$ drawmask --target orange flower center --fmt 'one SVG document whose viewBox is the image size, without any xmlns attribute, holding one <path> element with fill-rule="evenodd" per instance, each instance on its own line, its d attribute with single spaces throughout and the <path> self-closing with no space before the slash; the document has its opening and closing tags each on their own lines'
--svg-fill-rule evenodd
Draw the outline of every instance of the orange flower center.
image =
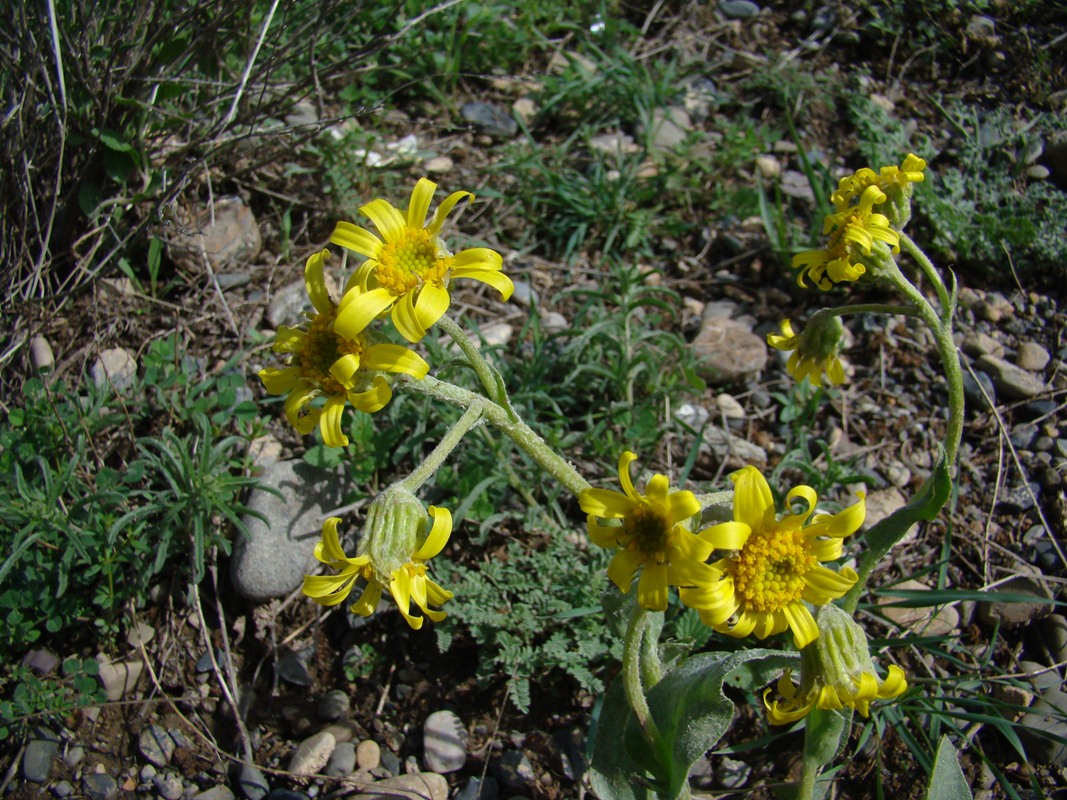
<svg viewBox="0 0 1067 800">
<path fill-rule="evenodd" d="M 360 358 L 366 348 L 362 335 L 355 340 L 348 340 L 336 334 L 332 328 L 336 315 L 336 310 L 316 315 L 310 324 L 302 347 L 297 357 L 301 377 L 316 385 L 327 395 L 343 394 L 346 390 L 330 373 L 330 369 L 341 356 L 353 354 Z"/>
<path fill-rule="evenodd" d="M 426 283 L 441 284 L 452 265 L 453 257 L 440 255 L 434 238 L 426 230 L 405 227 L 399 238 L 386 241 L 379 255 L 375 276 L 379 285 L 390 290 L 395 295 L 403 295 Z"/>
<path fill-rule="evenodd" d="M 803 577 L 818 561 L 811 552 L 810 545 L 801 530 L 791 531 L 772 530 L 765 533 L 753 533 L 746 542 L 732 568 L 735 591 L 742 603 L 742 607 L 758 612 L 778 611 L 801 598 L 805 587 Z"/>
<path fill-rule="evenodd" d="M 633 509 L 624 519 L 622 524 L 624 535 L 628 538 L 627 547 L 634 548 L 647 556 L 657 556 L 665 551 L 667 544 L 668 520 L 662 511 L 649 505 L 642 504 Z"/>
</svg>

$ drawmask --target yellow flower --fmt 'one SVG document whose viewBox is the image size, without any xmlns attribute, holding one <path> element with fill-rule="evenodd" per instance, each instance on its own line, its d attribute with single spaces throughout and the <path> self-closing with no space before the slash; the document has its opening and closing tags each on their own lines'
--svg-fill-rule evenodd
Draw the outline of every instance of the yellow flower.
<svg viewBox="0 0 1067 800">
<path fill-rule="evenodd" d="M 475 248 L 464 250 L 454 255 L 445 248 L 439 233 L 446 218 L 455 205 L 463 199 L 473 200 L 473 194 L 465 191 L 454 192 L 439 205 L 428 225 L 425 221 L 437 184 L 422 177 L 414 188 L 405 214 L 383 199 L 376 199 L 359 210 L 373 222 L 381 237 L 349 222 L 338 222 L 329 240 L 367 258 L 348 282 L 340 306 L 336 326 L 341 335 L 354 338 L 376 318 L 388 312 L 398 331 L 411 342 L 418 342 L 446 311 L 450 305 L 449 284 L 453 278 L 470 278 L 493 286 L 506 301 L 513 293 L 513 283 L 502 271 L 502 257 L 490 248 Z"/>
<path fill-rule="evenodd" d="M 623 593 L 628 592 L 634 575 L 641 570 L 637 593 L 638 601 L 644 608 L 662 611 L 667 607 L 669 585 L 687 586 L 715 579 L 716 575 L 705 562 L 712 552 L 712 546 L 691 532 L 684 524 L 701 511 L 700 504 L 691 491 L 670 491 L 668 478 L 658 473 L 649 480 L 644 495 L 635 492 L 628 469 L 637 456 L 628 450 L 619 458 L 618 471 L 623 493 L 604 489 L 587 489 L 580 494 L 580 507 L 588 514 L 587 527 L 590 538 L 599 546 L 618 549 L 608 568 L 609 577 Z M 601 525 L 597 519 L 621 520 L 621 524 Z"/>
<path fill-rule="evenodd" d="M 792 260 L 792 267 L 800 269 L 796 282 L 804 289 L 806 275 L 822 290 L 829 290 L 834 283 L 857 280 L 867 271 L 862 259 L 872 256 L 872 250 L 880 257 L 887 257 L 890 249 L 899 253 L 899 234 L 890 227 L 889 219 L 885 215 L 873 212 L 873 206 L 886 201 L 887 195 L 876 184 L 864 188 L 858 204 L 825 216 L 823 234 L 830 237 L 826 248 L 796 254 Z"/>
<path fill-rule="evenodd" d="M 735 485 L 732 521 L 713 526 L 698 534 L 715 548 L 729 553 L 711 566 L 724 577 L 680 591 L 682 601 L 699 612 L 702 620 L 714 630 L 740 638 L 753 634 L 760 640 L 791 628 L 797 648 L 803 648 L 819 635 L 813 616 L 805 604 L 822 605 L 844 595 L 859 579 L 855 571 L 847 567 L 835 572 L 819 564 L 840 558 L 843 548 L 842 538 L 855 532 L 865 519 L 864 499 L 835 515 L 817 514 L 806 525 L 816 506 L 817 495 L 810 486 L 798 485 L 786 497 L 787 507 L 799 498 L 807 504 L 806 510 L 798 514 L 788 513 L 778 520 L 769 485 L 756 467 L 748 466 L 730 475 Z"/>
<path fill-rule="evenodd" d="M 763 693 L 770 723 L 778 725 L 794 723 L 810 713 L 812 709 L 831 710 L 852 707 L 865 717 L 869 716 L 870 701 L 898 697 L 908 688 L 905 672 L 895 665 L 889 665 L 887 677 L 883 680 L 877 676 L 870 654 L 866 635 L 848 614 L 831 603 L 820 608 L 817 621 L 821 636 L 801 652 L 802 663 L 800 687 L 793 684 L 789 670 L 777 681 L 777 689 L 785 701 L 769 701 L 770 687 Z"/>
<path fill-rule="evenodd" d="M 341 418 L 346 402 L 361 411 L 372 413 L 384 407 L 391 398 L 391 389 L 381 372 L 402 373 L 421 379 L 428 373 L 428 364 L 417 354 L 402 345 L 374 341 L 367 335 L 341 336 L 336 329 L 337 308 L 329 297 L 324 278 L 324 264 L 330 253 L 324 250 L 311 256 L 305 265 L 305 284 L 314 308 L 306 330 L 281 326 L 272 349 L 276 352 L 289 353 L 288 364 L 285 368 L 265 368 L 258 373 L 268 393 L 276 395 L 287 394 L 285 413 L 290 423 L 302 434 L 307 435 L 319 424 L 324 442 L 328 447 L 344 447 L 349 440 L 341 431 Z M 311 402 L 320 395 L 327 399 L 321 408 L 310 407 Z"/>
<path fill-rule="evenodd" d="M 828 385 L 837 386 L 844 382 L 845 378 L 844 370 L 837 353 L 842 325 L 837 317 L 829 316 L 825 327 L 831 329 L 836 322 L 836 335 L 828 335 L 817 341 L 810 325 L 802 334 L 795 334 L 789 319 L 783 320 L 780 324 L 780 334 L 767 334 L 767 341 L 770 346 L 785 352 L 793 351 L 787 362 L 786 369 L 792 377 L 800 383 L 806 376 L 814 386 L 821 386 L 824 376 Z"/>
<path fill-rule="evenodd" d="M 323 606 L 337 605 L 346 599 L 360 578 L 366 583 L 362 592 L 350 609 L 355 613 L 368 617 L 375 611 L 386 587 L 408 624 L 416 631 L 422 627 L 424 618 L 410 613 L 411 602 L 435 623 L 443 620 L 447 614 L 430 606 L 440 606 L 453 597 L 453 593 L 444 589 L 427 576 L 427 562 L 441 551 L 449 538 L 452 527 L 451 513 L 446 509 L 432 506 L 424 510 L 419 502 L 417 512 L 413 507 L 382 511 L 379 505 L 377 515 L 373 503 L 360 543 L 360 554 L 353 558 L 346 556 L 339 542 L 337 528 L 340 518 L 331 516 L 323 525 L 322 540 L 315 547 L 315 558 L 338 572 L 334 575 L 305 575 L 302 592 Z M 427 511 L 433 523 L 423 538 Z"/>
<path fill-rule="evenodd" d="M 853 174 L 840 179 L 837 190 L 831 195 L 831 200 L 839 212 L 845 210 L 854 198 L 858 197 L 870 186 L 877 186 L 886 193 L 903 192 L 910 183 L 924 182 L 925 160 L 913 154 L 907 154 L 900 167 L 892 166 L 882 167 L 879 173 L 875 173 L 872 169 L 864 167 Z"/>
</svg>

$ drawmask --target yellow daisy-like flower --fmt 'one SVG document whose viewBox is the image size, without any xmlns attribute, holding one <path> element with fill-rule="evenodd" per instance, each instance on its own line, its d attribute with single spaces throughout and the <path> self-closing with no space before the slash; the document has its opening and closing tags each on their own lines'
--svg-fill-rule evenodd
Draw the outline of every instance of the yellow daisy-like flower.
<svg viewBox="0 0 1067 800">
<path fill-rule="evenodd" d="M 318 424 L 325 444 L 330 447 L 344 447 L 349 439 L 341 432 L 341 418 L 346 402 L 363 412 L 372 413 L 384 407 L 391 398 L 391 388 L 381 372 L 402 373 L 422 379 L 430 367 L 419 355 L 404 346 L 383 342 L 375 342 L 363 333 L 343 337 L 336 329 L 337 308 L 329 297 L 324 278 L 324 264 L 330 253 L 324 250 L 311 256 L 305 265 L 305 285 L 315 310 L 306 329 L 281 326 L 272 349 L 276 352 L 289 353 L 288 364 L 285 368 L 264 368 L 258 374 L 269 394 L 287 394 L 285 413 L 290 423 L 302 434 L 309 434 Z M 327 399 L 321 408 L 311 407 L 311 402 L 320 395 Z"/>
<path fill-rule="evenodd" d="M 798 649 L 818 638 L 819 631 L 805 603 L 819 606 L 844 595 L 859 578 L 850 567 L 835 571 L 820 565 L 842 556 L 843 538 L 857 531 L 866 516 L 863 499 L 835 515 L 817 514 L 810 521 L 818 498 L 813 488 L 801 484 L 787 494 L 787 506 L 801 498 L 808 506 L 802 514 L 788 513 L 778 520 L 769 485 L 756 467 L 748 466 L 730 475 L 734 483 L 733 520 L 703 530 L 699 537 L 728 555 L 711 565 L 723 578 L 680 591 L 682 601 L 699 612 L 702 620 L 714 630 L 740 638 L 753 634 L 761 639 L 791 629 Z"/>
<path fill-rule="evenodd" d="M 872 169 L 864 167 L 853 174 L 840 179 L 837 190 L 831 195 L 831 200 L 838 211 L 844 211 L 854 198 L 859 197 L 870 186 L 877 186 L 890 195 L 895 191 L 903 191 L 909 184 L 923 182 L 925 178 L 923 171 L 927 165 L 925 160 L 913 154 L 907 154 L 900 167 L 892 166 L 882 167 L 879 173 L 875 173 Z"/>
<path fill-rule="evenodd" d="M 422 627 L 425 618 L 410 613 L 412 602 L 427 617 L 438 623 L 446 617 L 445 612 L 430 607 L 442 605 L 454 595 L 428 577 L 426 563 L 443 549 L 452 531 L 452 518 L 448 509 L 429 506 L 428 513 L 433 522 L 423 541 L 408 552 L 408 559 L 398 563 L 393 559 L 378 559 L 368 541 L 375 533 L 368 528 L 361 543 L 361 553 L 353 558 L 346 556 L 340 544 L 337 531 L 341 518 L 331 516 L 323 525 L 322 540 L 317 544 L 314 552 L 316 559 L 338 572 L 334 575 L 305 575 L 302 591 L 317 603 L 326 606 L 334 606 L 344 601 L 361 578 L 366 584 L 350 610 L 362 616 L 370 616 L 376 609 L 386 587 L 408 624 L 416 631 Z M 401 534 L 415 534 L 414 528 Z"/>
<path fill-rule="evenodd" d="M 792 258 L 792 267 L 800 269 L 797 280 L 799 286 L 806 289 L 805 276 L 809 277 L 822 290 L 829 290 L 834 283 L 857 280 L 867 271 L 862 259 L 870 255 L 878 242 L 883 243 L 884 252 L 899 252 L 899 234 L 890 227 L 889 219 L 885 215 L 873 212 L 874 205 L 884 202 L 888 196 L 877 186 L 872 185 L 865 188 L 857 205 L 826 216 L 822 233 L 830 237 L 826 248 L 797 254 Z"/>
<path fill-rule="evenodd" d="M 846 612 L 831 604 L 820 609 L 817 621 L 821 636 L 802 651 L 801 681 L 799 687 L 792 682 L 791 672 L 787 670 L 776 684 L 784 700 L 769 701 L 770 687 L 763 693 L 770 723 L 775 725 L 792 724 L 810 713 L 812 709 L 833 710 L 852 707 L 865 717 L 869 716 L 870 701 L 881 699 L 890 699 L 900 696 L 908 687 L 905 672 L 895 665 L 889 665 L 888 676 L 883 680 L 877 676 L 869 651 L 866 635 Z"/>
<path fill-rule="evenodd" d="M 473 200 L 473 194 L 465 191 L 454 192 L 441 203 L 427 225 L 426 219 L 437 184 L 423 177 L 413 189 L 405 214 L 383 199 L 376 199 L 359 210 L 373 222 L 380 236 L 351 223 L 339 221 L 329 240 L 367 258 L 349 280 L 339 308 L 336 328 L 344 336 L 355 337 L 377 317 L 388 312 L 398 331 L 411 342 L 418 342 L 450 306 L 449 284 L 453 278 L 470 278 L 493 286 L 506 301 L 513 293 L 513 283 L 502 271 L 502 256 L 490 248 L 471 248 L 453 255 L 445 247 L 439 233 L 448 214 L 463 199 Z"/>
<path fill-rule="evenodd" d="M 596 545 L 618 550 L 607 568 L 609 577 L 622 592 L 628 592 L 635 573 L 641 572 L 637 592 L 638 601 L 644 608 L 661 611 L 667 607 L 669 585 L 688 586 L 716 579 L 717 575 L 705 562 L 712 552 L 712 546 L 691 532 L 684 524 L 701 511 L 700 503 L 691 491 L 670 491 L 668 477 L 658 473 L 649 480 L 644 495 L 635 492 L 628 469 L 637 456 L 628 450 L 619 458 L 618 473 L 623 492 L 596 488 L 584 490 L 580 496 L 580 507 L 588 514 L 587 527 L 590 538 Z M 621 524 L 603 525 L 597 519 L 620 520 Z"/>
<path fill-rule="evenodd" d="M 770 346 L 785 352 L 792 351 L 786 365 L 787 372 L 798 382 L 807 377 L 814 386 L 821 386 L 824 378 L 829 385 L 834 386 L 842 384 L 845 379 L 844 369 L 837 353 L 839 339 L 835 337 L 830 347 L 822 347 L 808 336 L 810 330 L 806 330 L 801 334 L 794 333 L 790 319 L 784 319 L 780 324 L 780 334 L 767 334 L 767 341 Z M 842 324 L 835 316 L 830 319 L 836 323 L 839 331 Z"/>
</svg>

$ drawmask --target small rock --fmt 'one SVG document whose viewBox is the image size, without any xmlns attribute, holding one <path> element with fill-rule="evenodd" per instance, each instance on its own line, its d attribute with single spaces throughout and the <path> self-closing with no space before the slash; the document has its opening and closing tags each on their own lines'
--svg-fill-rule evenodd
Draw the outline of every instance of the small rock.
<svg viewBox="0 0 1067 800">
<path fill-rule="evenodd" d="M 538 301 L 538 295 L 529 284 L 520 280 L 514 280 L 513 283 L 514 288 L 511 300 L 517 304 L 524 307 L 529 307 Z"/>
<path fill-rule="evenodd" d="M 288 284 L 275 293 L 266 310 L 266 319 L 269 324 L 276 329 L 284 325 L 295 326 L 304 320 L 303 312 L 311 308 L 311 302 L 307 294 L 306 285 L 302 279 Z"/>
<path fill-rule="evenodd" d="M 426 173 L 436 175 L 442 175 L 451 172 L 454 168 L 454 162 L 449 156 L 438 156 L 428 159 L 423 165 Z"/>
<path fill-rule="evenodd" d="M 472 124 L 481 132 L 495 139 L 509 139 L 518 132 L 518 123 L 508 112 L 493 104 L 481 102 L 468 102 L 461 107 L 460 113 L 463 120 Z"/>
<path fill-rule="evenodd" d="M 512 338 L 514 331 L 514 327 L 506 322 L 495 322 L 481 326 L 478 331 L 478 335 L 481 343 L 489 347 L 501 347 L 507 344 Z"/>
<path fill-rule="evenodd" d="M 118 391 L 122 391 L 132 385 L 136 379 L 137 365 L 133 355 L 124 348 L 118 347 L 104 349 L 90 368 L 90 376 L 96 385 L 103 386 L 109 383 Z"/>
<path fill-rule="evenodd" d="M 864 529 L 868 530 L 901 508 L 906 504 L 906 499 L 897 487 L 893 486 L 887 488 L 870 491 L 865 500 L 866 515 L 863 525 Z M 913 541 L 917 534 L 918 526 L 917 524 L 910 527 L 898 544 Z"/>
<path fill-rule="evenodd" d="M 726 393 L 720 393 L 716 398 L 716 405 L 721 415 L 728 419 L 736 419 L 740 420 L 745 419 L 746 415 L 744 408 L 733 396 Z"/>
<path fill-rule="evenodd" d="M 83 781 L 83 788 L 86 795 L 90 800 L 111 800 L 117 796 L 119 789 L 118 785 L 115 779 L 105 773 L 92 772 L 84 776 Z"/>
<path fill-rule="evenodd" d="M 1050 177 L 1051 172 L 1048 168 L 1041 164 L 1033 164 L 1025 168 L 1025 175 L 1032 180 L 1041 181 L 1046 180 Z"/>
<path fill-rule="evenodd" d="M 264 602 L 272 598 L 285 596 L 301 585 L 305 573 L 313 571 L 315 546 L 320 540 L 325 511 L 343 505 L 345 481 L 338 479 L 336 471 L 318 469 L 300 461 L 286 460 L 275 463 L 263 471 L 259 479 L 265 486 L 273 487 L 281 493 L 281 497 L 264 490 L 253 490 L 247 502 L 249 509 L 263 514 L 271 522 L 267 523 L 251 515 L 244 517 L 247 535 L 239 538 L 235 546 L 230 568 L 233 585 L 241 595 L 256 602 Z"/>
<path fill-rule="evenodd" d="M 963 372 L 963 385 L 965 397 L 968 404 L 980 409 L 985 409 L 996 405 L 996 392 L 992 378 L 984 372 L 976 371 L 973 378 L 970 372 Z"/>
<path fill-rule="evenodd" d="M 570 325 L 566 317 L 559 313 L 553 311 L 551 312 L 543 313 L 541 319 L 541 326 L 543 331 L 549 334 L 559 334 L 568 329 Z"/>
<path fill-rule="evenodd" d="M 127 632 L 126 640 L 130 647 L 137 648 L 151 641 L 155 633 L 155 629 L 150 625 L 142 621 L 138 621 L 135 626 Z"/>
<path fill-rule="evenodd" d="M 234 794 L 226 785 L 220 785 L 207 789 L 207 790 L 194 795 L 194 800 L 234 800 Z"/>
<path fill-rule="evenodd" d="M 779 177 L 782 171 L 781 164 L 774 155 L 761 155 L 756 157 L 756 167 L 763 178 L 772 179 Z"/>
<path fill-rule="evenodd" d="M 736 467 L 742 467 L 749 464 L 756 466 L 762 466 L 767 464 L 768 457 L 765 449 L 741 437 L 737 436 L 714 425 L 708 425 L 704 429 L 700 448 L 701 452 L 710 451 L 718 462 L 725 462 L 727 466 Z"/>
<path fill-rule="evenodd" d="M 1015 729 L 1025 745 L 1030 762 L 1051 764 L 1055 766 L 1063 766 L 1067 761 L 1067 743 L 1050 738 L 1047 734 L 1067 739 L 1067 694 L 1057 689 L 1052 689 L 1043 693 L 1023 716 Z"/>
<path fill-rule="evenodd" d="M 443 776 L 434 773 L 424 772 L 425 773 L 408 774 L 387 778 L 377 782 L 352 796 L 352 800 L 395 800 L 399 797 L 419 798 L 419 800 L 447 800 L 449 788 L 448 782 Z"/>
<path fill-rule="evenodd" d="M 496 800 L 499 793 L 495 779 L 489 776 L 483 782 L 476 777 L 470 778 L 463 788 L 457 795 L 456 793 L 454 800 Z"/>
<path fill-rule="evenodd" d="M 166 729 L 158 725 L 151 724 L 142 729 L 138 737 L 138 751 L 145 760 L 157 767 L 163 767 L 168 764 L 175 750 L 175 743 Z"/>
<path fill-rule="evenodd" d="M 716 779 L 723 788 L 730 789 L 739 789 L 745 786 L 749 780 L 753 771 L 751 766 L 744 762 L 724 756 L 717 763 L 714 773 Z"/>
<path fill-rule="evenodd" d="M 263 800 L 271 790 L 263 773 L 256 767 L 249 764 L 240 764 L 236 770 L 235 781 L 237 789 L 246 800 Z"/>
<path fill-rule="evenodd" d="M 339 689 L 328 692 L 319 699 L 317 706 L 317 712 L 320 719 L 330 722 L 336 721 L 347 714 L 350 708 L 350 700 L 348 694 L 344 691 Z"/>
<path fill-rule="evenodd" d="M 38 675 L 42 676 L 51 674 L 56 670 L 59 665 L 59 658 L 52 651 L 42 648 L 37 648 L 27 652 L 21 661 L 22 665 L 28 668 Z"/>
<path fill-rule="evenodd" d="M 982 370 L 990 375 L 998 392 L 1009 399 L 1026 400 L 1050 390 L 1048 385 L 1034 374 L 1004 360 L 990 355 L 984 355 L 978 359 L 978 364 Z"/>
<path fill-rule="evenodd" d="M 120 663 L 100 663 L 98 678 L 108 700 L 112 702 L 120 700 L 129 692 L 133 690 L 143 671 L 143 664 L 140 660 Z"/>
<path fill-rule="evenodd" d="M 303 741 L 298 745 L 289 762 L 288 771 L 298 775 L 309 775 L 320 772 L 326 765 L 337 743 L 333 735 L 325 731 L 314 735 Z"/>
<path fill-rule="evenodd" d="M 978 610 L 979 619 L 988 625 L 1000 624 L 1012 626 L 1028 624 L 1034 621 L 1050 615 L 1053 609 L 1048 588 L 1036 575 L 1018 575 L 990 590 L 990 594 L 1000 593 L 1019 595 L 1029 595 L 1033 597 L 1033 601 L 1015 602 L 1001 602 L 995 598 L 979 603 Z"/>
<path fill-rule="evenodd" d="M 767 347 L 763 339 L 752 332 L 751 328 L 738 320 L 705 317 L 699 333 L 690 345 L 697 362 L 697 370 L 714 385 L 735 382 L 742 382 L 753 377 L 762 371 L 766 365 L 768 357 Z"/>
<path fill-rule="evenodd" d="M 52 794 L 61 800 L 72 795 L 74 791 L 73 785 L 68 780 L 61 780 L 52 787 Z"/>
<path fill-rule="evenodd" d="M 1016 364 L 1022 369 L 1034 372 L 1039 372 L 1045 369 L 1049 362 L 1051 357 L 1047 350 L 1038 343 L 1030 341 L 1026 341 L 1019 344 L 1016 356 Z"/>
<path fill-rule="evenodd" d="M 28 348 L 31 365 L 38 373 L 49 373 L 54 367 L 55 363 L 54 354 L 48 341 L 44 336 L 36 335 L 30 339 Z"/>
<path fill-rule="evenodd" d="M 191 219 L 182 221 L 181 232 L 168 243 L 170 256 L 177 264 L 193 274 L 201 274 L 204 270 L 204 256 L 217 273 L 223 266 L 253 263 L 261 250 L 262 238 L 259 226 L 253 214 L 240 197 L 232 196 L 217 199 L 211 208 L 205 209 Z"/>
<path fill-rule="evenodd" d="M 358 745 L 355 750 L 356 763 L 359 769 L 370 772 L 376 769 L 381 765 L 382 755 L 381 749 L 377 742 L 370 740 L 363 740 Z"/>
<path fill-rule="evenodd" d="M 65 765 L 70 769 L 75 769 L 81 763 L 85 756 L 85 750 L 82 746 L 74 745 L 69 747 L 63 759 Z"/>
<path fill-rule="evenodd" d="M 807 201 L 814 202 L 815 198 L 814 192 L 808 179 L 804 173 L 794 170 L 786 170 L 781 173 L 780 187 L 782 192 L 788 196 Z"/>
<path fill-rule="evenodd" d="M 755 3 L 748 0 L 723 0 L 719 4 L 720 12 L 728 19 L 748 19 L 757 16 L 760 11 L 760 7 Z"/>
<path fill-rule="evenodd" d="M 157 775 L 153 783 L 156 790 L 163 800 L 178 800 L 182 797 L 185 787 L 180 777 L 172 773 L 169 773 L 161 775 Z"/>
<path fill-rule="evenodd" d="M 959 614 L 954 606 L 942 606 L 935 608 L 930 606 L 916 607 L 892 606 L 891 604 L 900 600 L 891 596 L 884 596 L 878 601 L 885 616 L 901 627 L 919 635 L 936 636 L 946 635 L 955 631 L 959 623 Z M 913 591 L 930 591 L 929 587 L 916 580 L 908 580 L 894 585 L 894 589 Z"/>
<path fill-rule="evenodd" d="M 60 744 L 58 735 L 45 728 L 35 728 L 27 742 L 22 763 L 22 770 L 24 778 L 28 781 L 34 783 L 44 783 L 49 779 L 55 757 L 58 753 Z"/>
<path fill-rule="evenodd" d="M 249 443 L 248 454 L 255 469 L 262 470 L 278 462 L 283 450 L 282 445 L 279 440 L 269 433 L 265 434 L 254 439 Z"/>
<path fill-rule="evenodd" d="M 516 793 L 528 792 L 536 784 L 537 778 L 531 763 L 525 754 L 518 750 L 509 750 L 493 763 L 493 770 L 495 776 L 505 790 Z"/>
<path fill-rule="evenodd" d="M 640 153 L 640 147 L 630 135 L 616 131 L 599 135 L 592 138 L 589 143 L 590 147 L 595 151 L 612 155 Z"/>
<path fill-rule="evenodd" d="M 429 771 L 444 774 L 458 771 L 465 765 L 467 757 L 466 750 L 466 731 L 459 717 L 452 711 L 444 710 L 430 714 L 425 723 L 423 732 L 424 762 Z"/>
<path fill-rule="evenodd" d="M 278 676 L 283 680 L 294 685 L 309 687 L 314 685 L 314 679 L 308 668 L 309 653 L 297 653 L 287 649 L 282 652 L 277 664 Z"/>
<path fill-rule="evenodd" d="M 1044 637 L 1044 644 L 1055 663 L 1061 663 L 1067 660 L 1067 618 L 1060 614 L 1053 614 L 1043 621 L 1042 626 Z"/>
<path fill-rule="evenodd" d="M 991 17 L 975 14 L 969 18 L 965 31 L 966 38 L 984 46 L 994 46 L 998 43 L 999 39 L 995 31 L 995 22 Z"/>
<path fill-rule="evenodd" d="M 523 97 L 515 100 L 512 105 L 512 114 L 525 125 L 529 126 L 535 118 L 538 112 L 538 106 L 530 97 Z"/>
<path fill-rule="evenodd" d="M 343 742 L 337 744 L 330 756 L 325 769 L 325 774 L 334 777 L 342 777 L 351 773 L 355 770 L 357 762 L 356 746 L 351 742 Z"/>
<path fill-rule="evenodd" d="M 999 357 L 1003 357 L 1004 353 L 1004 348 L 1002 344 L 992 336 L 981 332 L 977 332 L 972 335 L 965 336 L 961 343 L 961 347 L 965 353 L 976 358 L 987 354 Z"/>
<path fill-rule="evenodd" d="M 684 143 L 692 127 L 689 117 L 683 108 L 677 107 L 670 107 L 665 109 L 659 108 L 652 111 L 648 127 L 651 137 L 650 145 L 653 150 L 664 151 L 670 151 Z"/>
</svg>

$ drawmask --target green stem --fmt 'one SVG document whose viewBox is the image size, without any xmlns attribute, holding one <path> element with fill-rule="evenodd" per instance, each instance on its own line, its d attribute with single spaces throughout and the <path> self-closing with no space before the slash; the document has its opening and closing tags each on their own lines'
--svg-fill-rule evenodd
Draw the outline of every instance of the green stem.
<svg viewBox="0 0 1067 800">
<path fill-rule="evenodd" d="M 476 374 L 486 393 L 486 396 L 499 406 L 505 409 L 513 418 L 517 418 L 511 406 L 506 393 L 497 373 L 488 363 L 482 355 L 480 351 L 467 334 L 456 322 L 446 315 L 441 317 L 437 325 L 449 335 L 467 358 L 470 365 Z"/>
<path fill-rule="evenodd" d="M 899 231 L 900 244 L 916 261 L 926 276 L 934 286 L 943 314 L 950 313 L 949 309 L 953 306 L 947 289 L 940 275 L 928 257 L 906 233 Z"/>
<path fill-rule="evenodd" d="M 952 336 L 952 307 L 945 308 L 944 319 L 937 312 L 923 294 L 902 274 L 894 261 L 889 258 L 887 271 L 892 282 L 908 297 L 920 318 L 926 323 L 934 337 L 943 366 L 949 398 L 949 412 L 944 446 L 948 465 L 950 469 L 954 466 L 962 436 L 964 412 L 964 401 L 962 373 L 958 352 Z M 928 265 L 929 260 L 912 244 Z"/>
<path fill-rule="evenodd" d="M 397 378 L 410 389 L 463 409 L 478 408 L 480 415 L 513 441 L 542 468 L 558 481 L 576 497 L 591 486 L 570 464 L 545 443 L 543 439 L 524 422 L 499 404 L 482 395 L 429 376 L 419 379 L 401 374 Z"/>
<path fill-rule="evenodd" d="M 471 406 L 466 409 L 461 417 L 445 435 L 429 455 L 405 478 L 396 485 L 414 493 L 427 481 L 431 478 L 452 452 L 462 439 L 482 418 L 482 408 L 475 406 Z"/>
<path fill-rule="evenodd" d="M 667 764 L 664 740 L 651 714 L 645 694 L 641 673 L 641 650 L 649 612 L 636 602 L 625 633 L 622 663 L 622 679 L 625 695 L 646 741 L 661 764 Z"/>
<path fill-rule="evenodd" d="M 822 766 L 805 757 L 802 762 L 802 769 L 800 781 L 796 796 L 797 800 L 812 800 L 817 779 Z"/>
</svg>

